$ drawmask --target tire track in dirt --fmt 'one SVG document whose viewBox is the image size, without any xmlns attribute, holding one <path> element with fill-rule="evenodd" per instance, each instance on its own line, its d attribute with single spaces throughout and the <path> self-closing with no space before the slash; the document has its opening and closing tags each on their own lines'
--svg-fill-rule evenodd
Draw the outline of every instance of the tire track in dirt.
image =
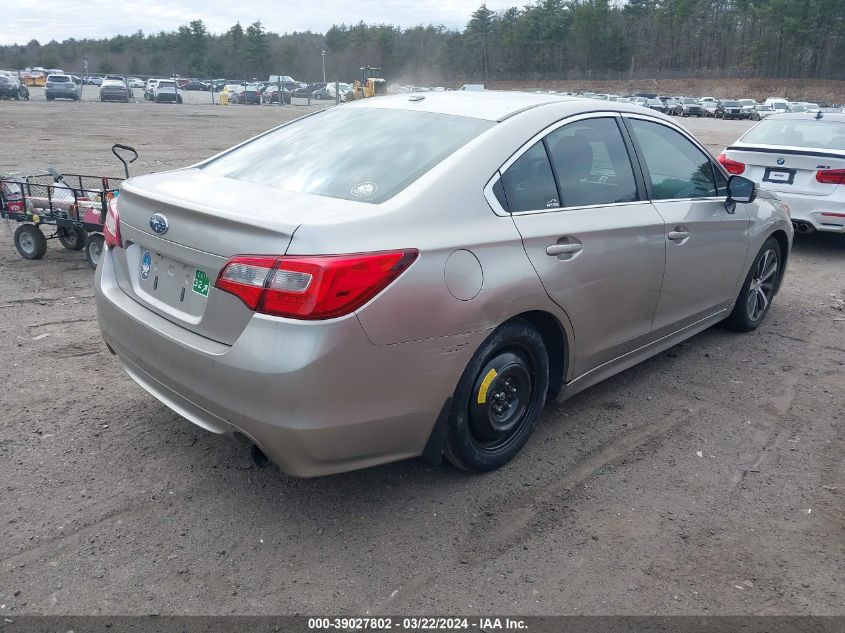
<svg viewBox="0 0 845 633">
<path fill-rule="evenodd" d="M 625 434 L 580 462 L 552 484 L 544 488 L 539 494 L 533 490 L 528 490 L 516 498 L 509 496 L 499 503 L 491 521 L 475 529 L 456 548 L 460 562 L 467 565 L 476 566 L 496 558 L 529 538 L 540 527 L 552 519 L 546 515 L 557 513 L 560 499 L 565 498 L 572 489 L 588 480 L 601 469 L 622 460 L 632 452 L 664 435 L 676 427 L 690 420 L 699 411 L 689 402 L 681 402 L 682 406 L 671 411 L 661 420 L 634 431 Z M 418 575 L 410 584 L 395 591 L 385 600 L 366 609 L 367 613 L 396 607 L 408 598 L 414 597 L 418 590 L 429 585 L 438 573 Z"/>
</svg>

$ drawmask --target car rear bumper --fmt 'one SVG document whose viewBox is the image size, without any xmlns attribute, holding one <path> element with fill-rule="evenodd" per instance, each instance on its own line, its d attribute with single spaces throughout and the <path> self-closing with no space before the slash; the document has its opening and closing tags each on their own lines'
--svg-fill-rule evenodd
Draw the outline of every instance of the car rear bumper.
<svg viewBox="0 0 845 633">
<path fill-rule="evenodd" d="M 54 90 L 45 89 L 45 97 L 60 98 L 71 99 L 75 99 L 78 97 L 78 93 L 73 90 L 60 90 L 52 89 Z"/>
<path fill-rule="evenodd" d="M 842 198 L 845 193 L 845 187 L 840 185 L 831 196 L 816 196 L 802 195 L 779 191 L 775 192 L 779 198 L 789 205 L 791 218 L 793 223 L 806 222 L 812 225 L 815 230 L 841 233 L 845 233 L 845 216 L 845 202 Z"/>
<path fill-rule="evenodd" d="M 99 324 L 105 341 L 118 356 L 125 370 L 139 385 L 177 413 L 206 430 L 252 441 L 284 471 L 295 476 L 316 476 L 371 466 L 422 454 L 442 405 L 450 396 L 468 360 L 487 332 L 383 346 L 372 344 L 355 316 L 323 322 L 303 322 L 255 314 L 233 346 L 221 344 L 193 333 L 155 314 L 126 295 L 116 284 L 112 252 L 106 250 L 98 267 L 95 286 Z"/>
</svg>

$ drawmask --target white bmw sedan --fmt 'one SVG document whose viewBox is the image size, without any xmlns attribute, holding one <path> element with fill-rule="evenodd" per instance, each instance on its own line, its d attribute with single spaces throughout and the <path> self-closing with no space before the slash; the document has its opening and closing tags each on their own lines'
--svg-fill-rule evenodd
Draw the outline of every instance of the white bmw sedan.
<svg viewBox="0 0 845 633">
<path fill-rule="evenodd" d="M 797 232 L 807 234 L 819 231 L 845 233 L 845 114 L 820 113 L 794 113 L 774 115 L 758 123 L 719 156 L 719 160 L 730 174 L 741 175 L 758 183 L 764 188 L 775 193 L 790 206 L 793 225 Z"/>
</svg>

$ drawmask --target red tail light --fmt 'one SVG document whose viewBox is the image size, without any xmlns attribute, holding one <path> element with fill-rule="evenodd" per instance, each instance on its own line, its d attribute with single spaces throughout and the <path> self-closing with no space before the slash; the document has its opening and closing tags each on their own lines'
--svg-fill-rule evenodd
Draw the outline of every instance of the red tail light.
<svg viewBox="0 0 845 633">
<path fill-rule="evenodd" d="M 845 183 L 845 169 L 832 169 L 828 170 L 817 170 L 816 177 L 817 182 L 825 184 L 841 184 Z"/>
<path fill-rule="evenodd" d="M 215 287 L 238 297 L 251 309 L 261 313 L 305 320 L 329 319 L 351 313 L 366 303 L 403 273 L 419 255 L 416 249 L 395 251 L 341 255 L 309 256 L 237 256 L 230 258 L 218 276 Z"/>
<path fill-rule="evenodd" d="M 726 157 L 725 153 L 721 153 L 718 157 L 718 161 L 722 164 L 729 173 L 733 175 L 738 175 L 742 174 L 745 170 L 745 164 L 737 161 L 732 160 Z"/>
<path fill-rule="evenodd" d="M 117 199 L 113 197 L 108 202 L 108 210 L 105 221 L 103 231 L 105 244 L 107 248 L 118 247 L 122 246 L 120 232 L 120 226 L 119 215 L 116 208 Z"/>
</svg>

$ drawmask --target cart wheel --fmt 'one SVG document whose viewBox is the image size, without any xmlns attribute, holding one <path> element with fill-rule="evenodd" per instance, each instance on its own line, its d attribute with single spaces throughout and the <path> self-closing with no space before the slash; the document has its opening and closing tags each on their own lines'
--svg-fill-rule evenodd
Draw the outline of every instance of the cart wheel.
<svg viewBox="0 0 845 633">
<path fill-rule="evenodd" d="M 58 237 L 61 244 L 67 249 L 73 251 L 81 250 L 85 246 L 87 239 L 87 232 L 78 227 L 60 227 L 58 230 Z"/>
<path fill-rule="evenodd" d="M 23 258 L 33 260 L 42 258 L 47 253 L 47 242 L 45 237 L 38 227 L 33 224 L 23 224 L 15 231 L 14 238 L 15 247 Z"/>
<path fill-rule="evenodd" d="M 88 237 L 87 244 L 85 249 L 86 257 L 89 265 L 92 269 L 96 269 L 97 265 L 100 260 L 103 249 L 104 239 L 103 234 L 90 234 Z"/>
</svg>

